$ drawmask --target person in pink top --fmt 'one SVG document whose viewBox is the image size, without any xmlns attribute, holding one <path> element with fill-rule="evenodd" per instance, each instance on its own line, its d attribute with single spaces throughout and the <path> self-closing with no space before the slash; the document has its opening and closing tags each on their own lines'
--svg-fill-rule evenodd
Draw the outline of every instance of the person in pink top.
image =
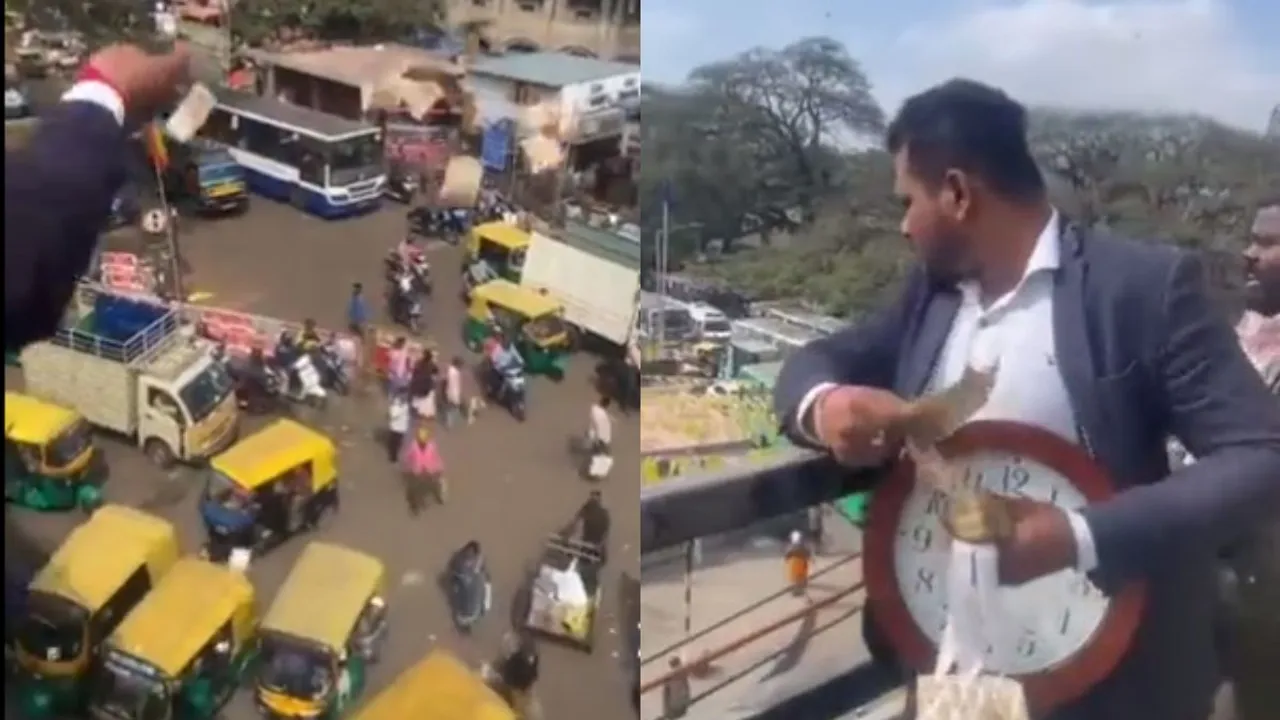
<svg viewBox="0 0 1280 720">
<path fill-rule="evenodd" d="M 387 385 L 389 393 L 402 392 L 407 392 L 411 377 L 413 363 L 404 337 L 398 337 L 388 352 Z"/>
<path fill-rule="evenodd" d="M 406 500 L 411 514 L 417 516 L 425 506 L 426 492 L 433 490 L 438 503 L 445 504 L 447 493 L 444 463 L 437 444 L 430 431 L 426 426 L 419 426 L 412 439 L 405 443 L 401 457 L 402 468 L 405 482 Z"/>
</svg>

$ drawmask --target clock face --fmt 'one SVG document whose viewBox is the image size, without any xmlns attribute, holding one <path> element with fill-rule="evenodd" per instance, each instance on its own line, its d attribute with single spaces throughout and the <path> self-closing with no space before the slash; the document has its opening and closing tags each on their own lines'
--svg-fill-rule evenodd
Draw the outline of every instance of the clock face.
<svg viewBox="0 0 1280 720">
<path fill-rule="evenodd" d="M 1069 569 L 1017 587 L 999 589 L 1003 618 L 997 640 L 987 648 L 985 664 L 990 671 L 1008 675 L 1025 675 L 1053 669 L 1081 651 L 1095 635 L 1107 615 L 1109 600 L 1082 574 Z M 939 643 L 947 612 L 945 584 L 950 557 L 950 537 L 942 524 L 947 500 L 925 482 L 918 482 L 907 498 L 899 518 L 893 548 L 893 563 L 900 593 L 910 617 L 934 647 Z M 1086 498 L 1064 475 L 1037 461 L 1003 452 L 977 452 L 953 459 L 964 469 L 966 483 L 998 494 L 1019 496 L 1073 510 L 1086 506 Z"/>
</svg>

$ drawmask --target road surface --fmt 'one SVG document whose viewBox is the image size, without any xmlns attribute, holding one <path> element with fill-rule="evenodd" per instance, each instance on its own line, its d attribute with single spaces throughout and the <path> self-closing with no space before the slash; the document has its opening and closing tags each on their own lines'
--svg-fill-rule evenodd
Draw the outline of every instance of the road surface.
<svg viewBox="0 0 1280 720">
<path fill-rule="evenodd" d="M 590 383 L 592 358 L 576 357 L 564 383 L 531 380 L 528 422 L 520 424 L 493 407 L 482 414 L 476 425 L 440 435 L 451 486 L 449 502 L 414 519 L 406 511 L 396 476 L 373 433 L 385 423 L 385 408 L 379 392 L 338 400 L 316 421 L 339 441 L 344 494 L 341 513 L 314 535 L 380 556 L 389 568 L 392 636 L 381 664 L 373 671 L 370 696 L 434 646 L 448 647 L 475 664 L 492 657 L 508 624 L 510 602 L 546 537 L 570 520 L 589 492 L 567 454 L 567 437 L 583 432 L 593 394 Z M 342 326 L 350 283 L 364 283 L 372 305 L 381 311 L 382 256 L 404 231 L 403 210 L 393 207 L 363 218 L 327 223 L 301 215 L 291 208 L 257 198 L 246 216 L 183 223 L 182 252 L 191 270 L 187 290 L 213 294 L 210 303 L 299 321 L 310 316 L 326 327 Z M 629 701 L 630 682 L 622 663 L 620 617 L 625 617 L 622 573 L 638 577 L 638 426 L 628 417 L 615 418 L 615 475 L 602 486 L 614 523 L 596 651 L 591 655 L 544 643 L 539 694 L 547 718 L 624 718 L 633 716 Z M 194 551 L 202 539 L 195 508 L 200 480 L 197 471 L 160 472 L 124 441 L 103 439 L 112 472 L 106 489 L 108 500 L 150 509 L 178 523 L 187 549 Z M 496 607 L 472 638 L 456 636 L 435 578 L 450 553 L 472 537 L 482 542 L 494 574 Z M 464 353 L 459 332 L 464 307 L 458 296 L 460 259 L 456 249 L 440 245 L 429 252 L 437 273 L 437 293 L 426 309 L 426 327 L 448 356 Z M 78 521 L 74 514 L 40 516 L 11 508 L 6 526 L 6 560 L 48 552 Z M 251 573 L 264 609 L 308 538 L 297 538 L 253 563 Z M 247 720 L 254 716 L 247 691 L 228 708 L 227 720 Z M 8 371 L 5 387 L 14 387 L 18 372 Z"/>
<path fill-rule="evenodd" d="M 786 583 L 781 544 L 764 541 L 732 551 L 705 554 L 692 579 L 692 608 L 686 608 L 684 578 L 679 566 L 648 569 L 642 577 L 642 683 L 648 683 L 668 672 L 671 657 L 678 656 L 687 664 L 737 644 L 741 639 L 792 618 L 796 619 L 710 662 L 710 673 L 701 673 L 690 683 L 694 702 L 687 716 L 688 720 L 736 720 L 755 717 L 778 706 L 782 702 L 818 687 L 870 659 L 861 638 L 861 610 L 866 594 L 849 590 L 861 582 L 860 535 L 845 523 L 829 529 L 829 541 L 814 565 L 814 579 L 805 598 L 779 593 Z M 661 690 L 655 689 L 642 698 L 641 719 L 656 720 L 662 716 Z M 669 650 L 684 637 L 685 613 L 691 609 L 692 632 L 699 637 L 685 646 Z M 867 705 L 856 710 L 877 718 L 876 708 Z"/>
</svg>

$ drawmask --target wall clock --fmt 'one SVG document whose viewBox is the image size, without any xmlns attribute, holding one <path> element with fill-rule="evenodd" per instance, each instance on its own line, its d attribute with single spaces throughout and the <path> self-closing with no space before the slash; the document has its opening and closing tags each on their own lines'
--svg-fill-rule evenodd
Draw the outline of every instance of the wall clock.
<svg viewBox="0 0 1280 720">
<path fill-rule="evenodd" d="M 1078 697 L 1111 673 L 1132 643 L 1145 603 L 1145 586 L 1136 582 L 1110 598 L 1102 594 L 1083 574 L 1070 570 L 1047 576 L 1018 587 L 1001 588 L 1003 608 L 1009 614 L 1001 642 L 987 648 L 986 665 L 991 672 L 1013 677 L 1022 683 L 1033 712 L 1040 715 Z M 904 457 L 877 489 L 870 507 L 863 558 L 865 582 L 874 616 L 893 646 L 909 666 L 922 673 L 931 671 L 946 615 L 945 579 L 951 543 L 942 523 L 948 499 L 927 482 L 916 482 L 914 463 Z M 964 482 L 998 494 L 1020 496 L 1073 509 L 1108 499 L 1116 492 L 1105 471 L 1082 449 L 1038 427 L 1003 421 L 977 421 L 964 426 L 938 445 L 938 451 L 963 473 Z"/>
</svg>

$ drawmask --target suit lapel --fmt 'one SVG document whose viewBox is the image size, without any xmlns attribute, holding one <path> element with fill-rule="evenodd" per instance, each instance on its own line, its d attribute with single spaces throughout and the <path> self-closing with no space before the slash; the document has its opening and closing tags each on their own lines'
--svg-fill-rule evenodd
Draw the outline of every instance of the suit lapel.
<svg viewBox="0 0 1280 720">
<path fill-rule="evenodd" d="M 905 397 L 916 397 L 923 394 L 948 336 L 960 303 L 960 294 L 954 289 L 934 289 L 930 293 L 910 350 L 906 355 L 906 362 L 902 367 L 898 382 L 897 393 Z"/>
<path fill-rule="evenodd" d="M 1053 305 L 1054 336 L 1058 366 L 1070 398 L 1074 415 L 1085 436 L 1082 440 L 1094 450 L 1093 442 L 1105 441 L 1101 419 L 1102 415 L 1095 386 L 1096 366 L 1087 323 L 1085 283 L 1089 266 L 1083 251 L 1084 231 L 1075 224 L 1064 221 L 1061 236 L 1061 265 L 1056 277 Z"/>
</svg>

